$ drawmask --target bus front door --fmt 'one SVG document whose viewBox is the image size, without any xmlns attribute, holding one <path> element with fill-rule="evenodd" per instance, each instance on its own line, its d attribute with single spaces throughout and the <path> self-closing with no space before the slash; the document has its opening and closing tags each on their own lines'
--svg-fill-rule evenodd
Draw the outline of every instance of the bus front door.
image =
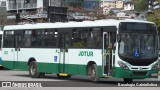
<svg viewBox="0 0 160 90">
<path fill-rule="evenodd" d="M 68 62 L 68 53 L 69 39 L 69 33 L 62 32 L 64 33 L 59 33 L 59 42 L 60 50 L 60 54 L 59 67 L 59 72 L 62 73 L 66 73 L 67 66 L 65 64 L 69 63 Z"/>
<path fill-rule="evenodd" d="M 103 48 L 102 53 L 103 57 L 102 55 L 102 60 L 103 74 L 105 76 L 111 76 L 112 61 L 112 46 L 113 46 L 111 42 L 111 33 L 107 32 L 103 32 Z"/>
<path fill-rule="evenodd" d="M 15 38 L 14 36 L 15 40 L 15 47 L 14 60 L 14 69 L 18 69 L 19 65 L 18 66 L 19 57 L 20 49 L 20 45 L 22 38 L 22 37 L 19 33 L 21 32 L 16 32 L 15 30 Z"/>
</svg>

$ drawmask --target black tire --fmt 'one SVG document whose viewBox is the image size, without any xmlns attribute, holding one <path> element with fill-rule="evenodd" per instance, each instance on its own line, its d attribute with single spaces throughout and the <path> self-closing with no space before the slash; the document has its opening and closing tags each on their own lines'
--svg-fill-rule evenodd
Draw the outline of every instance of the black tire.
<svg viewBox="0 0 160 90">
<path fill-rule="evenodd" d="M 124 83 L 132 83 L 133 79 L 129 78 L 124 78 Z"/>
<path fill-rule="evenodd" d="M 33 78 L 40 78 L 40 77 L 42 74 L 38 72 L 37 65 L 35 61 L 32 61 L 29 65 L 29 75 Z"/>
<path fill-rule="evenodd" d="M 91 72 L 90 77 L 91 77 L 91 81 L 96 83 L 97 82 L 99 81 L 98 73 L 97 66 L 96 64 L 92 64 L 91 68 Z"/>
<path fill-rule="evenodd" d="M 0 66 L 0 70 L 3 70 L 3 68 L 4 67 Z"/>
<path fill-rule="evenodd" d="M 45 73 L 40 73 L 40 76 L 38 77 L 42 78 L 45 77 Z"/>
</svg>

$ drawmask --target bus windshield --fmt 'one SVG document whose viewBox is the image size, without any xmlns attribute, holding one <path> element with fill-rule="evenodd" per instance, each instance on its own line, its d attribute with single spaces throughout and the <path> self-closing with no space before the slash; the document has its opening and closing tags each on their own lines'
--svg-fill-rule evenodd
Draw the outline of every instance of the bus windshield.
<svg viewBox="0 0 160 90">
<path fill-rule="evenodd" d="M 152 34 L 144 34 L 140 33 L 142 34 L 136 33 L 122 33 L 120 34 L 121 40 L 119 43 L 119 54 L 121 57 L 125 57 L 129 59 L 129 58 L 132 59 L 130 58 L 135 59 L 149 59 L 157 57 L 157 42 L 156 35 Z"/>
</svg>

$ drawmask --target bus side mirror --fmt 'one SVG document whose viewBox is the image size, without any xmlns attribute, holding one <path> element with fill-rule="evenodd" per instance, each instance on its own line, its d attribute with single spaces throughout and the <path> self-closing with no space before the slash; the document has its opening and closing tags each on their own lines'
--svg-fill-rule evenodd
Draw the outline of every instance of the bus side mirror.
<svg viewBox="0 0 160 90">
<path fill-rule="evenodd" d="M 121 37 L 118 33 L 117 37 L 117 41 L 120 42 L 121 42 Z"/>
</svg>

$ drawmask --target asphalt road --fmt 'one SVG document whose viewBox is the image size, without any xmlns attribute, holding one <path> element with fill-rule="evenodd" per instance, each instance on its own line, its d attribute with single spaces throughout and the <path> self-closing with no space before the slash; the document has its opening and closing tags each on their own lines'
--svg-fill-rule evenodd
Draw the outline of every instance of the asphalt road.
<svg viewBox="0 0 160 90">
<path fill-rule="evenodd" d="M 15 90 L 14 88 L 20 87 L 18 89 L 18 90 L 23 88 L 23 90 L 25 90 L 29 88 L 28 87 L 32 90 L 32 88 L 30 88 L 34 86 L 35 85 L 31 85 L 36 83 L 37 87 L 61 88 L 64 90 L 64 88 L 68 90 L 72 90 L 73 89 L 69 89 L 69 87 L 77 90 L 77 87 L 81 88 L 85 88 L 85 90 L 89 90 L 92 89 L 88 87 L 96 87 L 91 90 L 97 90 L 97 89 L 101 90 L 102 86 L 104 88 L 119 88 L 119 87 L 123 90 L 128 88 L 127 87 L 137 87 L 136 88 L 142 87 L 139 85 L 142 85 L 143 88 L 147 88 L 144 90 L 152 90 L 148 88 L 153 88 L 158 90 L 160 87 L 160 75 L 158 79 L 135 79 L 132 84 L 124 84 L 122 79 L 114 78 L 109 78 L 107 79 L 101 78 L 100 82 L 96 83 L 91 82 L 89 78 L 90 77 L 78 76 L 71 76 L 71 78 L 67 79 L 62 78 L 58 78 L 55 74 L 48 74 L 43 78 L 31 78 L 29 75 L 28 71 L 22 71 L 4 70 L 0 70 L 0 86 L 2 86 L 2 82 L 11 82 L 12 84 L 12 88 L 7 87 L 0 89 L 1 90 L 5 89 L 8 90 Z M 33 90 L 44 90 L 41 88 L 35 88 Z M 18 87 L 18 83 L 22 83 L 19 85 Z M 124 87 L 125 86 L 123 85 L 128 86 L 126 87 Z M 47 89 L 45 90 L 49 90 L 51 89 Z M 26 86 L 27 88 L 25 88 Z M 57 90 L 56 88 L 55 90 Z M 151 86 L 153 87 L 150 87 Z"/>
</svg>

